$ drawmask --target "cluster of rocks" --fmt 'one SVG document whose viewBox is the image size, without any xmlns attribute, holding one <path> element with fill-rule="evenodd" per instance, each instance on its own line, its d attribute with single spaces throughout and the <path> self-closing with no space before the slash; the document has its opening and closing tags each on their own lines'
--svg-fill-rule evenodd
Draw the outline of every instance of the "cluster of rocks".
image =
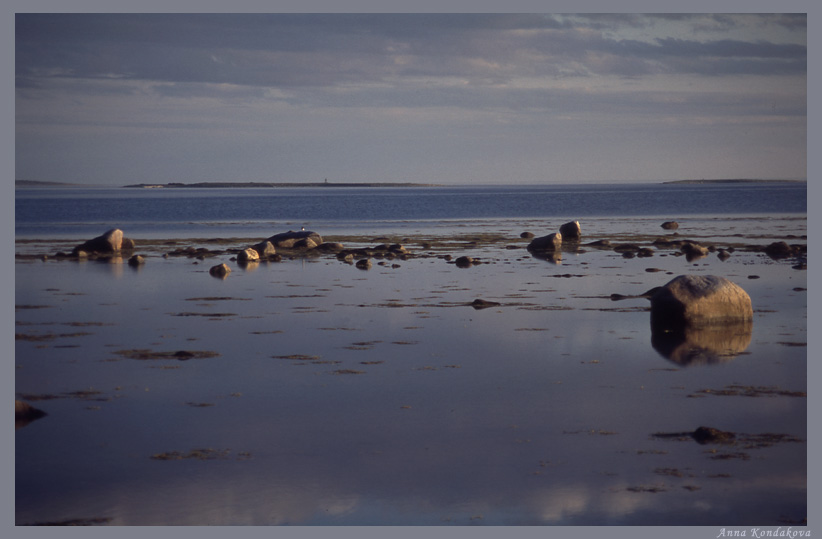
<svg viewBox="0 0 822 539">
<path fill-rule="evenodd" d="M 581 239 L 581 229 L 579 221 L 571 221 L 560 226 L 559 231 L 545 236 L 535 237 L 531 234 L 524 233 L 520 237 L 527 238 L 532 238 L 527 248 L 531 252 L 542 253 L 559 252 L 563 244 L 563 239 L 567 242 L 578 243 Z"/>
</svg>

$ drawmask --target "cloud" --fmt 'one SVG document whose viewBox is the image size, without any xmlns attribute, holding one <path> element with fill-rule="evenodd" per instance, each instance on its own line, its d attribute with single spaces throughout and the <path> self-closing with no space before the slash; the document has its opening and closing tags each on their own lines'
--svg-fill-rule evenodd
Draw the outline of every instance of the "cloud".
<svg viewBox="0 0 822 539">
<path fill-rule="evenodd" d="M 517 77 L 610 75 L 636 77 L 665 73 L 738 74 L 805 73 L 805 45 L 733 40 L 700 41 L 662 37 L 652 42 L 609 37 L 591 28 L 647 25 L 648 17 L 624 15 L 582 17 L 596 24 L 576 25 L 545 16 L 525 15 L 149 15 L 68 15 L 17 15 L 17 77 L 19 89 L 52 77 L 137 79 L 171 83 L 227 83 L 250 86 L 279 87 L 331 86 L 359 82 L 381 82 L 399 84 L 411 77 L 461 77 L 474 84 L 499 84 Z"/>
</svg>

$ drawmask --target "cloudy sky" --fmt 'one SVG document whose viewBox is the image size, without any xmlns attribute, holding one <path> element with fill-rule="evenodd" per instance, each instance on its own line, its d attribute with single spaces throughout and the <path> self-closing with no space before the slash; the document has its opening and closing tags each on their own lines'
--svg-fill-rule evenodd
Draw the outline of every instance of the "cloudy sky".
<svg viewBox="0 0 822 539">
<path fill-rule="evenodd" d="M 16 14 L 15 178 L 108 185 L 210 181 L 301 182 L 416 182 L 451 184 L 558 183 L 719 178 L 805 178 L 807 130 L 807 23 L 805 15 L 715 15 L 385 14 Z"/>
</svg>

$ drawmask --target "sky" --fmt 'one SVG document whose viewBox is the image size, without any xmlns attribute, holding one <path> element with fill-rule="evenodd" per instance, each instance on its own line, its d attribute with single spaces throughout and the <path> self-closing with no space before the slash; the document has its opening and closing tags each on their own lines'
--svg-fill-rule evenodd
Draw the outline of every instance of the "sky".
<svg viewBox="0 0 822 539">
<path fill-rule="evenodd" d="M 446 184 L 533 184 L 745 178 L 804 179 L 807 175 L 807 17 L 803 14 L 352 14 L 86 14 L 15 14 L 15 179 L 119 186 L 133 183 L 204 182 L 408 182 Z"/>
</svg>

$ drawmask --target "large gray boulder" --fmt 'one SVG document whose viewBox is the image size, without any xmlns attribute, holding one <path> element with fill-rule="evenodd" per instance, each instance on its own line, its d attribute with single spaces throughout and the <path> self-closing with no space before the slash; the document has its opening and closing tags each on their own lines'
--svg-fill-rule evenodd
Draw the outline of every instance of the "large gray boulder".
<svg viewBox="0 0 822 539">
<path fill-rule="evenodd" d="M 527 248 L 530 251 L 558 251 L 561 249 L 563 236 L 559 233 L 554 233 L 549 235 L 535 238 L 530 242 Z"/>
<path fill-rule="evenodd" d="M 125 249 L 133 249 L 135 245 L 133 241 L 124 237 L 123 231 L 115 228 L 110 230 L 99 236 L 87 241 L 82 244 L 75 247 L 73 251 L 75 255 L 80 252 L 99 254 L 110 254 L 119 252 Z"/>
<path fill-rule="evenodd" d="M 580 226 L 579 221 L 574 221 L 563 224 L 560 228 L 559 232 L 563 240 L 570 241 L 579 241 L 581 238 L 581 230 Z"/>
<path fill-rule="evenodd" d="M 656 290 L 650 297 L 652 327 L 662 327 L 679 328 L 685 326 L 701 326 L 744 322 L 753 320 L 752 302 L 748 294 L 740 287 L 727 279 L 715 276 L 681 275 Z"/>
<path fill-rule="evenodd" d="M 315 232 L 302 230 L 300 231 L 290 231 L 283 233 L 277 234 L 267 239 L 276 249 L 311 249 L 315 248 L 323 243 L 322 237 Z"/>
</svg>

